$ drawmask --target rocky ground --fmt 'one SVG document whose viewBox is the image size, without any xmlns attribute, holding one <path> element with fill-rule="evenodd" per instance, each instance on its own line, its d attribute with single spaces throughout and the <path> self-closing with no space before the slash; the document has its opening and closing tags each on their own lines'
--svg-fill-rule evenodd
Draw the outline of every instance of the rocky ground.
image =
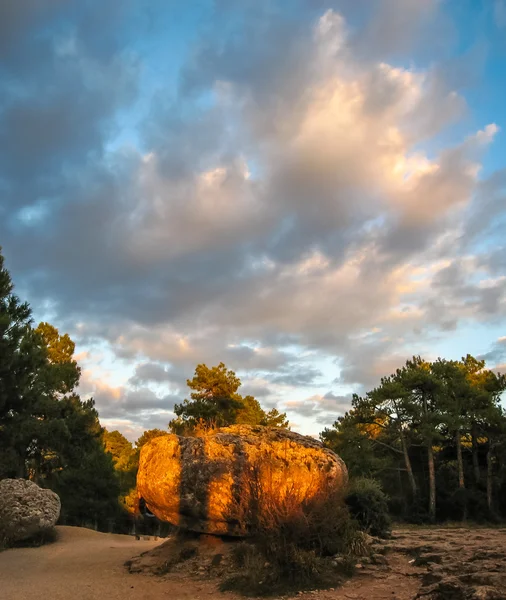
<svg viewBox="0 0 506 600">
<path fill-rule="evenodd" d="M 410 565 L 417 569 L 417 578 L 421 585 L 415 597 L 430 600 L 506 600 L 506 529 L 475 529 L 459 528 L 453 529 L 398 530 L 387 547 L 390 555 L 402 554 L 411 556 Z"/>
<path fill-rule="evenodd" d="M 88 600 L 92 598 L 152 600 L 202 600 L 208 598 L 223 600 L 238 600 L 238 594 L 218 592 L 219 581 L 230 571 L 229 546 L 212 537 L 203 536 L 198 542 L 196 552 L 191 550 L 192 543 L 170 540 L 162 545 L 153 539 L 136 541 L 133 537 L 99 533 L 80 528 L 58 527 L 59 539 L 56 543 L 38 548 L 17 548 L 0 553 L 0 598 L 7 600 L 34 600 L 51 598 L 55 600 Z M 321 591 L 310 591 L 297 595 L 302 600 L 426 600 L 506 600 L 506 529 L 398 529 L 391 539 L 384 542 L 375 540 L 372 557 L 364 559 L 357 565 L 356 574 L 338 588 Z"/>
<path fill-rule="evenodd" d="M 422 598 L 429 600 L 506 600 L 506 529 L 475 529 L 463 528 L 433 529 L 411 528 L 396 530 L 390 540 L 373 539 L 371 556 L 360 559 L 356 566 L 355 575 L 334 589 L 298 593 L 299 598 L 309 597 L 324 600 L 380 600 L 388 598 L 398 600 L 415 600 Z M 184 580 L 219 582 L 230 573 L 233 568 L 230 555 L 231 543 L 224 543 L 210 536 L 203 536 L 197 540 L 182 541 L 177 539 L 171 539 L 155 549 L 127 562 L 127 567 L 131 573 L 146 573 L 160 577 L 168 582 Z"/>
</svg>

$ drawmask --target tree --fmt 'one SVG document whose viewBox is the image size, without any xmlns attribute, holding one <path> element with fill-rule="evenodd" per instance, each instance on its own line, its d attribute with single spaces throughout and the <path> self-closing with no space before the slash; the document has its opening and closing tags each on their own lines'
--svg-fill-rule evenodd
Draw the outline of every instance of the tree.
<svg viewBox="0 0 506 600">
<path fill-rule="evenodd" d="M 258 401 L 253 396 L 249 395 L 241 398 L 241 405 L 236 414 L 234 420 L 237 423 L 253 425 L 266 424 L 266 423 L 261 422 L 266 420 L 266 414 L 261 407 Z"/>
<path fill-rule="evenodd" d="M 113 463 L 116 476 L 119 486 L 119 504 L 129 513 L 134 513 L 136 509 L 137 494 L 136 493 L 136 482 L 139 460 L 139 452 L 125 436 L 116 430 L 110 432 L 104 428 L 102 434 L 102 441 L 106 452 L 111 456 Z"/>
<path fill-rule="evenodd" d="M 116 430 L 110 432 L 104 428 L 102 435 L 105 451 L 111 454 L 116 471 L 129 471 L 132 467 L 134 451 L 131 441 L 130 443 L 125 436 Z"/>
<path fill-rule="evenodd" d="M 506 377 L 487 370 L 484 362 L 468 355 L 459 361 L 442 359 L 430 363 L 416 356 L 391 375 L 383 378 L 378 386 L 361 397 L 354 394 L 351 410 L 319 435 L 325 444 L 339 453 L 347 463 L 351 476 L 366 476 L 378 479 L 389 494 L 393 507 L 400 498 L 405 509 L 399 512 L 418 521 L 428 515 L 430 520 L 450 518 L 466 518 L 468 514 L 474 518 L 497 514 L 498 500 L 506 490 L 506 469 L 503 464 L 506 453 L 506 417 L 499 401 L 506 387 Z M 411 497 L 405 492 L 403 478 L 390 476 L 395 472 L 406 472 L 411 491 Z M 481 465 L 486 466 L 486 490 L 481 477 Z M 427 502 L 427 512 L 419 501 Z"/>
<path fill-rule="evenodd" d="M 329 448 L 338 454 L 344 461 L 352 477 L 378 477 L 381 472 L 391 466 L 392 462 L 389 455 L 385 455 L 374 439 L 375 434 L 369 429 L 363 426 L 363 418 L 355 407 L 337 419 L 331 428 L 326 428 L 320 435 L 320 440 Z"/>
<path fill-rule="evenodd" d="M 237 393 L 240 383 L 234 372 L 227 369 L 223 362 L 217 366 L 209 368 L 204 364 L 199 364 L 196 368 L 194 378 L 187 380 L 187 385 L 192 389 L 191 400 L 185 399 L 182 404 L 175 404 L 174 411 L 178 418 L 170 423 L 171 428 L 177 432 L 193 431 L 201 423 L 206 427 L 220 427 L 232 424 L 236 421 L 237 413 L 243 406 Z"/>
<path fill-rule="evenodd" d="M 35 331 L 42 339 L 44 345 L 47 351 L 47 359 L 50 366 L 49 371 L 51 378 L 51 384 L 55 392 L 63 394 L 70 392 L 78 385 L 81 373 L 80 369 L 73 357 L 75 349 L 75 345 L 68 334 L 60 335 L 57 328 L 45 322 L 41 322 L 38 326 Z"/>
<path fill-rule="evenodd" d="M 262 416 L 259 424 L 264 426 L 285 428 L 288 429 L 289 427 L 289 422 L 286 413 L 280 413 L 275 407 Z"/>
<path fill-rule="evenodd" d="M 144 431 L 142 435 L 138 438 L 135 444 L 137 451 L 140 451 L 144 445 L 153 439 L 164 436 L 169 435 L 168 431 L 157 429 L 156 428 L 150 430 Z"/>
<path fill-rule="evenodd" d="M 479 360 L 469 354 L 460 361 L 450 361 L 440 358 L 431 365 L 431 371 L 439 383 L 437 408 L 441 415 L 441 423 L 445 426 L 449 436 L 454 442 L 457 460 L 458 485 L 463 506 L 463 518 L 467 519 L 468 509 L 468 486 L 466 482 L 463 448 L 465 441 L 471 437 L 472 459 L 475 485 L 479 485 L 481 479 L 478 453 L 479 433 L 488 438 L 489 450 L 495 445 L 491 441 L 495 431 L 500 430 L 501 412 L 498 404 L 501 395 L 505 388 L 504 376 L 497 375 L 485 368 L 485 361 Z M 487 486 L 491 485 L 490 469 L 487 467 Z M 491 501 L 492 496 L 491 491 L 488 495 L 489 510 L 492 510 Z M 489 457 L 487 451 L 487 463 Z"/>
<path fill-rule="evenodd" d="M 26 476 L 26 459 L 34 422 L 27 423 L 23 416 L 29 413 L 34 414 L 35 418 L 42 417 L 40 413 L 43 409 L 40 401 L 46 391 L 46 382 L 42 374 L 47 362 L 46 351 L 39 336 L 31 328 L 31 311 L 28 303 L 21 303 L 19 299 L 13 292 L 13 284 L 9 273 L 4 265 L 4 259 L 0 251 L 0 476 L 22 477 Z"/>
<path fill-rule="evenodd" d="M 56 449 L 58 465 L 46 479 L 44 483 L 59 493 L 62 504 L 62 515 L 67 523 L 79 525 L 87 524 L 106 528 L 108 519 L 115 519 L 119 516 L 120 508 L 118 497 L 120 493 L 120 480 L 115 471 L 112 454 L 105 452 L 102 440 L 103 432 L 93 400 L 82 401 L 77 395 L 72 394 L 59 401 L 62 420 L 65 424 L 67 435 Z"/>
<path fill-rule="evenodd" d="M 473 404 L 473 389 L 466 376 L 465 369 L 456 361 L 449 361 L 440 358 L 431 365 L 432 372 L 439 382 L 438 410 L 442 413 L 442 421 L 447 427 L 450 435 L 454 438 L 457 456 L 458 474 L 459 489 L 465 489 L 465 478 L 462 451 L 462 435 L 466 433 L 469 428 L 469 417 L 471 413 Z"/>
<path fill-rule="evenodd" d="M 419 356 L 414 356 L 411 360 L 407 360 L 405 366 L 396 372 L 394 379 L 404 386 L 408 393 L 408 399 L 406 407 L 414 426 L 420 434 L 427 452 L 427 463 L 429 474 L 429 517 L 432 523 L 436 520 L 436 472 L 434 458 L 434 443 L 439 440 L 439 414 L 436 408 L 436 400 L 439 384 L 431 370 L 431 364 L 424 360 Z"/>
<path fill-rule="evenodd" d="M 185 435 L 193 432 L 200 427 L 204 429 L 227 426 L 234 424 L 266 425 L 270 426 L 287 427 L 288 421 L 286 416 L 273 409 L 267 413 L 263 410 L 257 400 L 251 396 L 242 397 L 238 392 L 241 382 L 234 372 L 226 367 L 223 362 L 217 366 L 210 368 L 203 364 L 199 364 L 196 368 L 194 378 L 186 381 L 192 391 L 191 400 L 185 399 L 182 404 L 176 404 L 174 410 L 177 417 L 168 424 L 172 432 Z"/>
<path fill-rule="evenodd" d="M 411 408 L 409 394 L 401 382 L 394 377 L 383 377 L 379 386 L 367 394 L 367 401 L 362 400 L 355 396 L 354 404 L 362 409 L 362 419 L 364 420 L 364 412 L 369 415 L 369 421 L 382 428 L 389 428 L 399 440 L 400 449 L 390 444 L 391 450 L 402 454 L 412 493 L 413 499 L 418 497 L 418 487 L 414 475 L 406 439 L 406 432 L 409 428 Z M 377 437 L 377 443 L 386 444 Z"/>
<path fill-rule="evenodd" d="M 501 396 L 506 389 L 506 375 L 494 373 L 485 368 L 485 361 L 479 360 L 468 354 L 461 362 L 468 381 L 473 390 L 472 403 L 470 407 L 470 429 L 472 444 L 472 460 L 475 482 L 476 486 L 480 483 L 481 475 L 478 455 L 479 451 L 479 438 L 484 439 L 488 441 L 487 458 L 487 502 L 489 513 L 493 514 L 492 473 L 492 463 L 495 447 L 499 444 L 504 432 L 506 432 L 506 421 L 504 412 L 500 405 Z"/>
<path fill-rule="evenodd" d="M 13 284 L 0 253 L 0 477 L 28 477 L 58 492 L 62 501 L 62 511 L 78 522 L 88 515 L 100 513 L 105 516 L 118 512 L 117 492 L 118 484 L 111 458 L 105 451 L 101 439 L 102 431 L 92 399 L 83 401 L 74 391 L 79 382 L 80 370 L 73 356 L 75 346 L 68 334 L 60 335 L 57 329 L 46 322 L 33 330 L 30 307 L 13 293 Z"/>
</svg>

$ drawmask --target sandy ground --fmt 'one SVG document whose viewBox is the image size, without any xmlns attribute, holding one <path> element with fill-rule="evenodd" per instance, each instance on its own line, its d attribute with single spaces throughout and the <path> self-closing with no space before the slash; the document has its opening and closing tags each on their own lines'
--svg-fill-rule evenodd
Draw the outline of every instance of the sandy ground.
<svg viewBox="0 0 506 600">
<path fill-rule="evenodd" d="M 38 548 L 25 548 L 13 549 L 0 553 L 0 600 L 92 600 L 96 599 L 115 600 L 155 600 L 171 598 L 171 600 L 197 598 L 196 589 L 189 590 L 179 583 L 167 587 L 166 583 L 154 577 L 136 576 L 127 573 L 124 564 L 126 560 L 161 543 L 160 541 L 135 540 L 132 536 L 97 533 L 88 529 L 60 526 L 58 542 Z"/>
<path fill-rule="evenodd" d="M 124 563 L 141 554 L 152 550 L 163 541 L 145 540 L 136 541 L 132 536 L 105 534 L 81 528 L 58 527 L 59 538 L 56 543 L 38 548 L 13 549 L 0 553 L 0 600 L 92 600 L 96 599 L 179 600 L 200 600 L 212 598 L 219 600 L 238 600 L 238 595 L 218 592 L 216 578 L 211 579 L 202 564 L 197 575 L 171 572 L 162 577 L 139 573 L 129 573 Z M 384 564 L 377 565 L 365 562 L 353 578 L 337 589 L 299 594 L 296 600 L 412 600 L 422 597 L 426 600 L 447 600 L 451 598 L 479 600 L 506 600 L 506 529 L 500 529 L 420 529 L 396 530 L 392 539 L 384 543 L 388 559 Z M 162 550 L 144 555 L 147 559 Z"/>
</svg>

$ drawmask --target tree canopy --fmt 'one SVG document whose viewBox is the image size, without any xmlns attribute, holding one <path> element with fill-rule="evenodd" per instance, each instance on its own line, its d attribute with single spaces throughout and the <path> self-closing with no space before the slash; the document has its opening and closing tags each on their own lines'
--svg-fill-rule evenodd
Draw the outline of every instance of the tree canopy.
<svg viewBox="0 0 506 600">
<path fill-rule="evenodd" d="M 190 395 L 190 400 L 186 399 L 180 404 L 175 405 L 174 412 L 178 417 L 169 423 L 170 428 L 174 433 L 185 434 L 193 432 L 199 427 L 207 428 L 228 426 L 234 424 L 266 425 L 280 427 L 288 427 L 288 420 L 285 413 L 280 413 L 275 409 L 265 412 L 256 399 L 249 395 L 244 397 L 238 393 L 241 383 L 235 372 L 227 368 L 223 362 L 218 365 L 210 368 L 203 364 L 199 364 L 196 368 L 194 378 L 187 380 L 187 384 L 192 391 Z"/>
</svg>

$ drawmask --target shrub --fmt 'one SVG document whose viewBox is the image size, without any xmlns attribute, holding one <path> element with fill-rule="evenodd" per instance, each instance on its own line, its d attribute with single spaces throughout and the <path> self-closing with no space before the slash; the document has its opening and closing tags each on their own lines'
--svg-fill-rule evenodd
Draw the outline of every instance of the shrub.
<svg viewBox="0 0 506 600">
<path fill-rule="evenodd" d="M 247 499 L 239 500 L 233 517 L 247 523 L 251 534 L 248 541 L 237 545 L 231 553 L 239 572 L 224 582 L 221 589 L 228 590 L 233 589 L 249 595 L 277 594 L 338 584 L 343 574 L 342 563 L 348 566 L 349 560 L 336 563 L 332 557 L 337 554 L 353 558 L 367 553 L 365 537 L 351 518 L 342 493 L 331 485 L 326 489 L 317 489 L 302 499 L 297 489 L 286 488 L 280 493 L 275 483 L 272 487 L 266 484 L 265 467 L 263 463 L 261 471 L 253 468 L 249 475 Z"/>
<path fill-rule="evenodd" d="M 379 482 L 373 479 L 363 478 L 357 478 L 350 483 L 349 489 L 346 498 L 346 502 L 352 516 L 357 522 L 362 530 L 375 536 L 384 537 L 388 537 L 391 532 L 391 522 L 388 510 L 388 504 L 387 497 L 381 488 Z"/>
</svg>

